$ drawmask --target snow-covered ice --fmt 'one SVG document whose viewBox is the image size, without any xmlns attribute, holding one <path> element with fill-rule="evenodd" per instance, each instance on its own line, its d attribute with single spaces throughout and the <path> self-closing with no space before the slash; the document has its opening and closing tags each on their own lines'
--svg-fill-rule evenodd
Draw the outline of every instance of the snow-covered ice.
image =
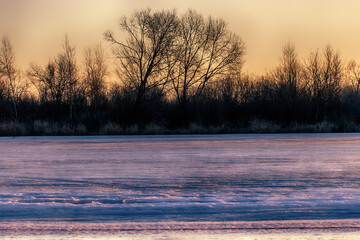
<svg viewBox="0 0 360 240">
<path fill-rule="evenodd" d="M 255 221 L 360 219 L 360 134 L 287 134 L 259 135 L 245 134 L 236 135 L 135 136 L 89 137 L 21 137 L 0 139 L 0 222 L 20 223 L 26 221 L 37 222 L 134 223 L 145 222 L 222 222 Z"/>
</svg>

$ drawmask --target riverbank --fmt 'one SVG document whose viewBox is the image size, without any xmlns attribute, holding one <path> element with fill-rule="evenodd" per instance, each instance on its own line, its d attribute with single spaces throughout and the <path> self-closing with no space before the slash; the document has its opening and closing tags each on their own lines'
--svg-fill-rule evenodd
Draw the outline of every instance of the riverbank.
<svg viewBox="0 0 360 240">
<path fill-rule="evenodd" d="M 179 134 L 216 134 L 239 133 L 325 133 L 348 132 L 360 132 L 360 125 L 350 121 L 337 122 L 339 123 L 325 121 L 311 124 L 305 124 L 295 123 L 283 125 L 264 120 L 253 120 L 246 126 L 232 126 L 228 125 L 208 126 L 196 123 L 191 123 L 188 128 L 170 128 L 161 124 L 154 123 L 143 126 L 136 125 L 124 126 L 112 122 L 108 122 L 96 127 L 92 127 L 82 123 L 56 122 L 45 121 L 23 122 L 18 123 L 14 122 L 4 122 L 0 123 L 0 136 L 63 136 L 86 135 L 156 135 Z"/>
</svg>

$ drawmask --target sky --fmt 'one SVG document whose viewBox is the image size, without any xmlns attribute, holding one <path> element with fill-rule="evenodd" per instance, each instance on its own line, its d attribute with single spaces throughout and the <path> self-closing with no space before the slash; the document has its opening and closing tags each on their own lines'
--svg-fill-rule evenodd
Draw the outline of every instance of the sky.
<svg viewBox="0 0 360 240">
<path fill-rule="evenodd" d="M 30 62 L 34 62 L 44 65 L 60 51 L 66 33 L 72 45 L 76 46 L 78 58 L 81 59 L 85 47 L 95 45 L 102 41 L 103 47 L 109 47 L 103 38 L 103 33 L 107 30 L 111 30 L 120 35 L 118 20 L 123 16 L 129 16 L 136 10 L 150 7 L 155 10 L 170 9 L 176 9 L 180 14 L 188 9 L 194 9 L 205 16 L 210 16 L 222 18 L 228 23 L 229 29 L 239 35 L 244 41 L 247 47 L 246 62 L 243 70 L 250 73 L 264 73 L 278 64 L 282 46 L 288 42 L 294 43 L 300 58 L 304 61 L 311 51 L 324 48 L 328 44 L 339 50 L 344 60 L 360 60 L 360 1 L 354 0 L 195 0 L 0 0 L 0 35 L 6 34 L 11 38 L 16 54 L 18 64 L 25 70 Z"/>
</svg>

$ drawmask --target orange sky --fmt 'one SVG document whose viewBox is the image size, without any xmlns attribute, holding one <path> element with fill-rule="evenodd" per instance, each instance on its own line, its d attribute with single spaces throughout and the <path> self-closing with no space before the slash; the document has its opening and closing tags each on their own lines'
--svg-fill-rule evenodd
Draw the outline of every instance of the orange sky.
<svg viewBox="0 0 360 240">
<path fill-rule="evenodd" d="M 110 29 L 118 33 L 117 22 L 122 15 L 129 15 L 136 9 L 151 7 L 155 9 L 169 9 L 176 8 L 180 13 L 189 8 L 194 9 L 206 16 L 223 17 L 228 23 L 230 29 L 240 35 L 246 44 L 247 48 L 245 71 L 261 73 L 277 65 L 282 46 L 288 41 L 294 42 L 301 58 L 305 58 L 311 50 L 324 47 L 328 42 L 336 49 L 340 50 L 345 61 L 353 58 L 360 61 L 360 1 L 353 0 L 221 0 L 82 0 L 0 0 L 0 34 L 8 34 L 11 38 L 15 48 L 18 63 L 24 68 L 32 61 L 44 64 L 59 52 L 65 33 L 67 33 L 72 44 L 76 46 L 79 61 L 85 47 L 103 41 L 104 46 L 108 45 L 103 40 L 103 31 Z"/>
</svg>

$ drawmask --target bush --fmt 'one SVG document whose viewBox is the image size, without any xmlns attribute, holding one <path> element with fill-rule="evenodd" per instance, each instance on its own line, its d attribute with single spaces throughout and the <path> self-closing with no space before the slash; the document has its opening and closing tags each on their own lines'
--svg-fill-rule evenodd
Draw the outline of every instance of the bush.
<svg viewBox="0 0 360 240">
<path fill-rule="evenodd" d="M 105 125 L 100 128 L 99 133 L 99 134 L 104 135 L 119 135 L 124 133 L 124 131 L 121 126 L 115 123 L 109 122 L 108 121 Z"/>
<path fill-rule="evenodd" d="M 23 123 L 10 122 L 0 123 L 0 136 L 21 136 L 28 135 L 28 132 L 25 124 Z"/>
<path fill-rule="evenodd" d="M 279 125 L 266 120 L 257 120 L 257 119 L 250 122 L 248 131 L 252 133 L 275 133 L 280 132 L 281 128 L 281 126 Z"/>
<path fill-rule="evenodd" d="M 166 134 L 170 132 L 169 131 L 165 126 L 154 123 L 153 123 L 146 125 L 143 131 L 143 134 L 152 135 Z"/>
</svg>

